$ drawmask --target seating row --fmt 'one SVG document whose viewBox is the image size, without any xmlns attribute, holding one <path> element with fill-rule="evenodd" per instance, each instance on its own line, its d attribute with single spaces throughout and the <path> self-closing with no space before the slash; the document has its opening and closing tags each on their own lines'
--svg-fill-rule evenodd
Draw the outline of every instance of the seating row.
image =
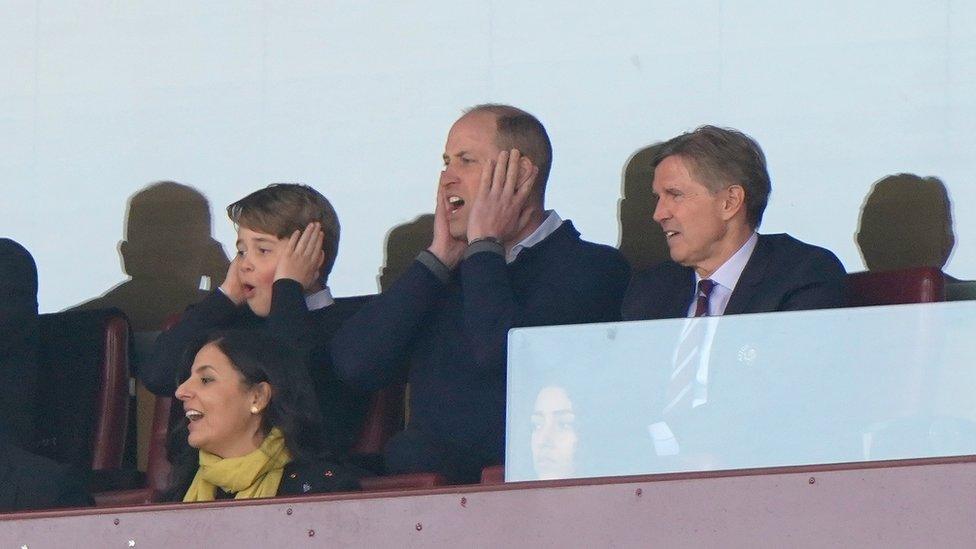
<svg viewBox="0 0 976 549">
<path fill-rule="evenodd" d="M 129 360 L 132 334 L 124 314 L 117 309 L 94 311 L 74 311 L 41 315 L 41 348 L 38 361 L 43 365 L 38 411 L 38 436 L 34 451 L 63 463 L 71 463 L 103 473 L 121 469 L 125 461 L 126 438 L 131 425 L 129 408 L 131 389 Z M 936 268 L 918 268 L 899 271 L 854 273 L 847 276 L 852 306 L 886 305 L 945 301 L 948 288 L 943 273 Z M 95 493 L 98 505 L 122 505 L 150 501 L 164 489 L 169 471 L 165 448 L 173 398 L 156 398 L 146 473 L 135 488 Z M 387 439 L 403 426 L 404 388 L 400 386 L 379 391 L 373 395 L 366 421 L 353 450 L 355 456 L 365 461 L 378 460 Z M 363 490 L 382 490 L 431 487 L 444 484 L 440 475 L 419 474 L 362 478 Z M 482 484 L 503 483 L 504 474 L 502 467 L 489 467 L 482 473 Z"/>
</svg>

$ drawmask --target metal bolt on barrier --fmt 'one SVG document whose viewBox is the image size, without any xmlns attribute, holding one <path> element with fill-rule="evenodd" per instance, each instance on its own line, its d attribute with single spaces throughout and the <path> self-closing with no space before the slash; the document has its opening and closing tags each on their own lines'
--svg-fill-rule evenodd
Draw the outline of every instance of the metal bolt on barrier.
<svg viewBox="0 0 976 549">
<path fill-rule="evenodd" d="M 460 505 L 463 507 L 466 507 L 467 503 L 467 499 L 466 497 L 462 497 L 460 501 Z"/>
<path fill-rule="evenodd" d="M 113 520 L 113 524 L 117 526 L 118 525 L 120 524 L 120 519 L 116 518 Z"/>
<path fill-rule="evenodd" d="M 814 477 L 810 477 L 808 481 L 809 484 L 815 484 L 816 481 Z"/>
<path fill-rule="evenodd" d="M 308 529 L 308 537 L 314 537 L 315 535 L 315 531 L 314 529 L 310 529 L 309 531 Z"/>
<path fill-rule="evenodd" d="M 288 508 L 286 511 L 286 515 L 291 516 L 293 514 L 293 510 L 292 508 Z"/>
<path fill-rule="evenodd" d="M 423 527 L 422 523 L 418 523 L 415 525 L 415 529 L 418 531 L 420 531 L 424 528 Z"/>
</svg>

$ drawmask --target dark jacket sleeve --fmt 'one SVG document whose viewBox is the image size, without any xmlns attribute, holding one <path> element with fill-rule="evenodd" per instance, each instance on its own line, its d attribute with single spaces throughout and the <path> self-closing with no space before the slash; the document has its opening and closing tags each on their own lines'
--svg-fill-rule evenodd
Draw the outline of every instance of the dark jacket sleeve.
<svg viewBox="0 0 976 549">
<path fill-rule="evenodd" d="M 516 299 L 503 255 L 489 251 L 474 253 L 460 264 L 465 334 L 473 352 L 476 366 L 483 371 L 504 371 L 506 364 L 508 332 L 511 328 L 615 321 L 620 320 L 620 307 L 629 277 L 629 268 L 625 260 L 614 250 L 604 247 L 594 247 L 593 253 L 569 257 L 567 263 L 545 270 L 545 277 L 532 283 L 532 291 L 526 293 L 522 300 Z"/>
<path fill-rule="evenodd" d="M 314 348 L 328 344 L 332 334 L 323 334 L 321 327 L 313 318 L 312 314 L 308 309 L 301 283 L 291 279 L 282 279 L 274 282 L 273 286 L 271 306 L 266 322 L 268 332 L 282 341 L 291 345 L 307 356 Z"/>
<path fill-rule="evenodd" d="M 374 390 L 404 379 L 406 366 L 418 333 L 425 323 L 429 313 L 443 292 L 445 285 L 425 266 L 419 261 L 414 261 L 407 271 L 386 291 L 374 298 L 343 324 L 333 341 L 332 351 L 335 368 L 340 378 L 362 389 Z"/>
<path fill-rule="evenodd" d="M 139 378 L 152 393 L 162 396 L 172 396 L 175 391 L 180 370 L 187 359 L 186 353 L 200 342 L 209 332 L 230 327 L 239 314 L 239 308 L 219 290 L 214 290 L 202 301 L 186 309 L 177 323 L 157 337 L 150 359 L 139 370 Z"/>
</svg>

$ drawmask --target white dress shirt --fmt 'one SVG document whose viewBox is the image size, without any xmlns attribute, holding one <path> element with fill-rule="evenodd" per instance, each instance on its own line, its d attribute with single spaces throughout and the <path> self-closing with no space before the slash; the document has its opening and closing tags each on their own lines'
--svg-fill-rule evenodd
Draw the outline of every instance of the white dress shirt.
<svg viewBox="0 0 976 549">
<path fill-rule="evenodd" d="M 512 263 L 523 249 L 531 247 L 542 241 L 560 227 L 563 221 L 557 213 L 553 210 L 546 210 L 547 217 L 536 230 L 514 246 L 508 253 L 506 260 L 507 263 Z"/>
</svg>

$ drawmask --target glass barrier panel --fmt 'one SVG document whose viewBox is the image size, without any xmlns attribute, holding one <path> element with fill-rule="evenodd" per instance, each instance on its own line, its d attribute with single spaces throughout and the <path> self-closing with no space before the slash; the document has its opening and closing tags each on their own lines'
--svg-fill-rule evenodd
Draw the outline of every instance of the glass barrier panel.
<svg viewBox="0 0 976 549">
<path fill-rule="evenodd" d="M 976 452 L 976 302 L 924 304 L 516 329 L 509 336 L 506 453 L 506 481 L 607 476 L 968 455 Z"/>
</svg>

